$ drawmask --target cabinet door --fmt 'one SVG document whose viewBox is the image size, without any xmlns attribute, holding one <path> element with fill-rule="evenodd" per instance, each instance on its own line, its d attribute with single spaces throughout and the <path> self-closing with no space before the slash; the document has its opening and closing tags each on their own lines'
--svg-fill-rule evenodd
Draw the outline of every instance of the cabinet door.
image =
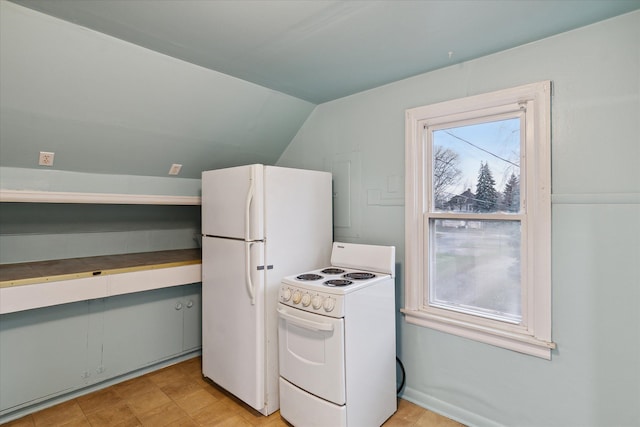
<svg viewBox="0 0 640 427">
<path fill-rule="evenodd" d="M 201 292 L 201 283 L 192 284 L 183 287 L 184 291 L 184 326 L 183 349 L 185 351 L 192 350 L 201 347 L 202 337 L 202 315 Z"/>
<path fill-rule="evenodd" d="M 23 406 L 27 402 L 32 403 L 83 386 L 87 376 L 88 301 L 49 307 L 0 315 L 0 414 L 9 408 Z"/>
<path fill-rule="evenodd" d="M 178 286 L 150 291 L 117 296 L 105 299 L 103 349 L 102 356 L 103 376 L 110 377 L 146 366 L 182 352 L 183 346 L 183 318 L 184 308 L 182 287 Z"/>
</svg>

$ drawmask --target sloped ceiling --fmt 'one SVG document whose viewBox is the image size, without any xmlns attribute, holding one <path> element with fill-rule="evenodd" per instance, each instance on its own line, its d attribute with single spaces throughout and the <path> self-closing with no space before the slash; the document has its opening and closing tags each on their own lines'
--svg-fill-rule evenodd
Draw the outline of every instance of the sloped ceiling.
<svg viewBox="0 0 640 427">
<path fill-rule="evenodd" d="M 184 164 L 180 177 L 198 178 L 202 170 L 256 162 L 274 164 L 315 105 L 428 71 L 507 49 L 640 8 L 640 0 L 526 1 L 492 0 L 366 1 L 255 1 L 147 0 L 125 1 L 83 0 L 1 0 L 0 47 L 0 166 L 36 168 L 38 151 L 56 152 L 54 168 L 83 172 L 166 176 L 172 162 Z"/>
</svg>

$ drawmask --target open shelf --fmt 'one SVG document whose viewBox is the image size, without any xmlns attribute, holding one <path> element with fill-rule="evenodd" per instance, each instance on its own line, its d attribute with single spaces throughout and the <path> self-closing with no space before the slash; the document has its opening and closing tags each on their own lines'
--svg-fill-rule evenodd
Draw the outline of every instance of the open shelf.
<svg viewBox="0 0 640 427">
<path fill-rule="evenodd" d="M 197 196 L 181 196 L 159 195 L 96 193 L 64 192 L 33 191 L 29 190 L 10 190 L 2 189 L 0 192 L 0 202 L 44 203 L 79 203 L 92 204 L 137 204 L 160 205 L 201 205 L 201 198 Z"/>
</svg>

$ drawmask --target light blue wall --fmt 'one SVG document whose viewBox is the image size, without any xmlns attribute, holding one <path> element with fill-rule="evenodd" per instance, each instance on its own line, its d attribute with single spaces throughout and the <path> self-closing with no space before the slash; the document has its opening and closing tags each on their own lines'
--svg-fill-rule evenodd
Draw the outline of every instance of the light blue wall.
<svg viewBox="0 0 640 427">
<path fill-rule="evenodd" d="M 122 205 L 98 204 L 0 203 L 0 264 L 81 257 L 180 249 L 198 248 L 200 244 L 200 206 Z"/>
<path fill-rule="evenodd" d="M 640 12 L 635 12 L 554 37 L 455 66 L 421 75 L 318 106 L 279 160 L 278 165 L 331 170 L 342 194 L 336 194 L 336 208 L 351 219 L 335 229 L 338 237 L 358 242 L 396 245 L 399 264 L 398 306 L 402 305 L 404 250 L 403 187 L 404 161 L 404 111 L 409 108 L 548 79 L 553 81 L 552 130 L 552 218 L 553 338 L 557 345 L 550 362 L 405 323 L 399 315 L 398 351 L 408 373 L 404 397 L 472 425 L 539 426 L 640 426 L 640 79 Z M 344 195 L 349 183 L 350 197 Z"/>
<path fill-rule="evenodd" d="M 165 177 L 75 172 L 45 168 L 36 169 L 13 167 L 0 167 L 0 185 L 3 190 L 21 190 L 61 192 L 101 193 L 182 196 L 201 196 L 201 178 Z"/>
</svg>

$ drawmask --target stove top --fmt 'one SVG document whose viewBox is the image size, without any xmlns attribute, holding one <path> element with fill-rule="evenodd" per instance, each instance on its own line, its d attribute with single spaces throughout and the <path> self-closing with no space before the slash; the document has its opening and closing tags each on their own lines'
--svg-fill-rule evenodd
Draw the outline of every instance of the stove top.
<svg viewBox="0 0 640 427">
<path fill-rule="evenodd" d="M 386 286 L 387 281 L 389 286 L 394 286 L 395 268 L 395 246 L 379 246 L 334 242 L 329 266 L 315 270 L 296 274 L 283 278 L 279 291 L 279 303 L 294 308 L 313 313 L 336 318 L 345 317 L 346 300 L 358 299 L 360 295 L 367 297 L 366 288 L 370 286 Z"/>
<path fill-rule="evenodd" d="M 297 286 L 312 290 L 343 294 L 363 287 L 382 279 L 390 278 L 389 274 L 371 272 L 340 267 L 331 266 L 308 272 L 290 276 L 283 279 L 283 283 Z"/>
</svg>

